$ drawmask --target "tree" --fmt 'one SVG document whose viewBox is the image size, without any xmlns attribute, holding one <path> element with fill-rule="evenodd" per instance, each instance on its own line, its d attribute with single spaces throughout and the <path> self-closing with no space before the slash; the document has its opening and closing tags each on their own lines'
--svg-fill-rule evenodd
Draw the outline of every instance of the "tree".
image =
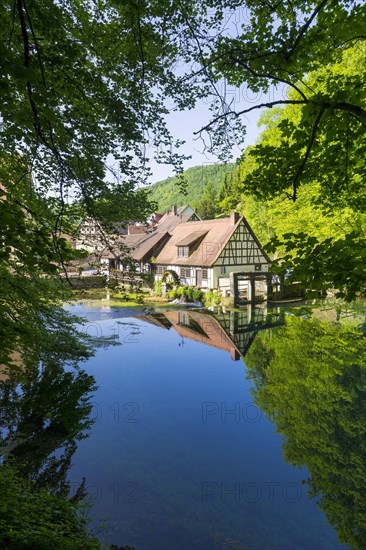
<svg viewBox="0 0 366 550">
<path fill-rule="evenodd" d="M 228 214 L 233 211 L 237 209 L 238 204 L 240 201 L 240 195 L 238 191 L 238 187 L 236 179 L 238 175 L 237 169 L 234 173 L 229 175 L 225 174 L 220 187 L 218 195 L 218 205 L 220 209 L 223 213 Z"/>
<path fill-rule="evenodd" d="M 2 246 L 0 260 L 0 316 L 6 340 L 1 352 L 4 364 L 11 364 L 11 355 L 15 348 L 36 350 L 37 336 L 32 341 L 32 333 L 41 335 L 42 331 L 65 329 L 65 313 L 56 307 L 66 290 L 58 276 L 67 261 L 75 257 L 63 236 L 73 224 L 68 201 L 77 202 L 79 214 L 96 217 L 104 227 L 115 221 L 142 220 L 153 207 L 145 191 L 137 189 L 137 184 L 146 179 L 147 147 L 154 144 L 160 161 L 171 161 L 178 167 L 179 159 L 164 121 L 169 97 L 179 108 L 191 103 L 200 86 L 181 82 L 178 86 L 173 70 L 177 58 L 187 51 L 177 30 L 182 27 L 183 18 L 177 2 L 129 1 L 121 3 L 105 0 L 92 4 L 73 1 L 63 3 L 46 0 L 42 4 L 20 0 L 1 3 L 0 78 L 1 93 L 0 156 L 0 238 Z M 186 14 L 193 17 L 198 8 L 188 2 L 182 2 Z"/>
<path fill-rule="evenodd" d="M 77 503 L 49 492 L 44 488 L 36 490 L 31 482 L 20 477 L 14 469 L 8 465 L 0 467 L 0 485 L 2 497 L 0 508 L 1 513 L 0 526 L 0 545 L 5 550 L 15 550 L 21 548 L 36 548 L 40 550 L 45 550 L 51 547 L 57 549 L 97 550 L 102 548 L 100 542 L 88 533 L 88 520 L 84 510 Z"/>
<path fill-rule="evenodd" d="M 325 113 L 323 123 L 312 145 L 305 164 L 301 146 L 305 139 L 296 139 L 297 134 L 312 135 L 311 127 L 306 124 L 307 118 L 306 107 L 288 106 L 279 114 L 276 123 L 278 142 L 274 143 L 268 135 L 251 151 L 258 167 L 247 177 L 247 185 L 252 188 L 257 187 L 260 178 L 262 182 L 262 189 L 273 181 L 279 162 L 285 171 L 277 187 L 275 194 L 282 194 L 282 204 L 286 193 L 290 192 L 297 203 L 300 195 L 311 208 L 313 215 L 312 225 L 319 228 L 311 231 L 306 225 L 302 227 L 294 221 L 288 231 L 274 237 L 269 250 L 281 250 L 280 258 L 284 268 L 293 270 L 293 277 L 308 287 L 338 289 L 339 295 L 351 300 L 359 293 L 366 294 L 366 281 L 364 239 L 366 227 L 365 205 L 365 187 L 362 180 L 365 167 L 363 150 L 364 132 L 363 126 L 348 113 L 338 113 L 336 129 L 334 118 Z M 365 50 L 353 48 L 346 51 L 341 63 L 327 67 L 310 75 L 306 81 L 315 93 L 321 88 L 330 89 L 335 81 L 344 78 L 344 86 L 349 78 L 358 76 L 365 65 Z M 301 172 L 301 180 L 295 185 L 295 176 Z M 356 94 L 362 95 L 356 88 Z"/>
<path fill-rule="evenodd" d="M 227 174 L 225 174 L 223 178 L 219 189 L 218 196 L 218 201 L 221 202 L 227 197 L 229 196 L 230 192 L 230 187 L 229 178 Z"/>
<path fill-rule="evenodd" d="M 201 39 L 201 48 L 195 52 L 195 60 L 200 64 L 202 78 L 213 86 L 213 95 L 219 96 L 212 121 L 199 132 L 208 131 L 224 121 L 234 120 L 252 110 L 279 105 L 294 104 L 306 106 L 308 115 L 312 116 L 315 129 L 319 127 L 323 113 L 328 112 L 335 116 L 335 124 L 339 113 L 350 113 L 361 125 L 366 120 L 366 111 L 360 100 L 362 96 L 363 70 L 356 76 L 344 74 L 342 79 L 334 79 L 332 89 L 324 89 L 315 95 L 311 88 L 303 85 L 303 81 L 308 73 L 320 70 L 326 65 L 340 63 L 345 51 L 354 46 L 362 46 L 366 37 L 364 32 L 366 9 L 362 3 L 350 0 L 335 2 L 305 0 L 285 1 L 271 4 L 261 0 L 249 0 L 244 5 L 236 0 L 227 0 L 223 3 L 216 0 L 212 2 L 216 10 L 215 16 L 217 21 L 234 11 L 239 24 L 230 26 L 229 16 L 220 32 L 211 35 L 207 32 L 197 32 L 197 40 Z M 220 78 L 224 78 L 229 86 L 247 86 L 251 91 L 267 94 L 271 85 L 297 93 L 296 97 L 281 97 L 272 101 L 260 101 L 250 107 L 236 110 L 214 88 Z M 348 94 L 344 94 L 346 80 L 349 84 Z"/>
<path fill-rule="evenodd" d="M 210 181 L 206 186 L 202 197 L 200 201 L 196 205 L 196 209 L 199 216 L 203 219 L 212 219 L 216 217 L 220 210 L 217 204 L 217 193 L 214 184 Z"/>
<path fill-rule="evenodd" d="M 338 289 L 338 295 L 350 300 L 359 293 L 366 294 L 366 283 L 364 237 L 366 228 L 365 204 L 365 190 L 362 180 L 365 164 L 363 149 L 363 126 L 348 113 L 339 113 L 336 118 L 328 113 L 324 113 L 321 127 L 317 129 L 316 139 L 310 140 L 313 133 L 312 120 L 306 107 L 296 104 L 273 108 L 262 116 L 261 123 L 265 126 L 259 141 L 254 147 L 247 148 L 237 172 L 235 191 L 242 193 L 243 210 L 264 244 L 270 241 L 266 249 L 276 257 L 275 266 L 291 271 L 294 279 L 301 282 L 307 288 Z M 350 48 L 344 54 L 342 62 L 328 66 L 308 75 L 304 83 L 316 95 L 324 90 L 331 90 L 335 82 L 344 78 L 344 86 L 349 86 L 349 79 L 359 74 L 365 65 L 365 52 L 359 48 Z M 312 147 L 304 162 L 308 148 L 303 145 L 308 142 Z M 361 97 L 362 93 L 357 89 L 355 93 Z"/>
<path fill-rule="evenodd" d="M 345 109 L 333 112 L 324 108 L 320 111 L 296 102 L 300 95 L 297 90 L 290 92 L 289 97 L 295 102 L 274 113 L 275 122 L 265 133 L 260 141 L 248 154 L 256 160 L 256 167 L 247 178 L 247 187 L 266 198 L 285 193 L 290 200 L 296 201 L 299 189 L 304 183 L 317 181 L 320 185 L 318 202 L 326 209 L 333 209 L 347 206 L 362 213 L 366 208 L 366 191 L 361 183 L 365 169 L 364 150 L 365 127 L 361 120 Z M 312 90 L 306 93 L 315 99 L 320 96 L 327 96 L 330 102 L 335 102 L 338 97 L 349 97 L 355 104 L 366 105 L 366 93 L 361 83 L 366 74 L 366 48 L 355 46 L 344 51 L 337 62 L 326 65 L 308 74 L 303 83 L 299 85 L 299 90 Z"/>
</svg>

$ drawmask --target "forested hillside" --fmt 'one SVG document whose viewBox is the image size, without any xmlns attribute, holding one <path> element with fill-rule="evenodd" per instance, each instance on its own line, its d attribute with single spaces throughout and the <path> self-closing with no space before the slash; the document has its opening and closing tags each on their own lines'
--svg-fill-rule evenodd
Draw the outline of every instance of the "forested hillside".
<svg viewBox="0 0 366 550">
<path fill-rule="evenodd" d="M 183 174 L 184 182 L 182 186 L 178 177 L 171 177 L 153 184 L 149 188 L 151 195 L 151 199 L 157 203 L 159 212 L 163 212 L 171 208 L 174 204 L 180 206 L 188 203 L 192 206 L 197 206 L 203 195 L 208 184 L 212 184 L 217 193 L 225 174 L 231 174 L 235 168 L 235 164 L 217 164 L 204 164 L 187 169 Z"/>
</svg>

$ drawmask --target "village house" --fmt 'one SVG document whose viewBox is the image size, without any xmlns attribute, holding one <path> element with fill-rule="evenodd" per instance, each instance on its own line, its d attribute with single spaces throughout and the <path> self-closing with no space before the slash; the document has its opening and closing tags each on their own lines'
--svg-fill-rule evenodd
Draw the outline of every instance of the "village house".
<svg viewBox="0 0 366 550">
<path fill-rule="evenodd" d="M 103 251 L 107 247 L 111 247 L 119 236 L 123 236 L 127 239 L 125 245 L 135 247 L 141 240 L 128 237 L 132 235 L 144 235 L 148 236 L 156 227 L 159 231 L 170 230 L 178 223 L 200 219 L 195 212 L 190 206 L 183 206 L 179 208 L 173 206 L 171 210 L 163 214 L 155 213 L 150 216 L 146 223 L 139 223 L 133 222 L 114 224 L 114 229 L 112 233 L 105 230 L 95 218 L 91 217 L 84 218 L 77 229 L 73 244 L 75 249 L 88 251 L 92 253 Z"/>
<path fill-rule="evenodd" d="M 154 258 L 158 256 L 171 237 L 173 231 L 176 226 L 182 223 L 199 221 L 200 219 L 192 207 L 186 205 L 181 207 L 173 206 L 171 210 L 162 215 L 155 215 L 154 220 L 154 224 L 147 226 L 142 230 L 141 226 L 128 226 L 128 234 L 119 238 L 115 245 L 111 247 L 105 247 L 101 254 L 101 268 L 104 273 L 108 273 L 112 270 L 119 272 L 129 271 L 133 268 L 137 272 L 150 273 L 153 269 Z"/>
<path fill-rule="evenodd" d="M 133 222 L 114 224 L 112 232 L 106 231 L 96 219 L 92 217 L 86 217 L 80 224 L 77 230 L 73 243 L 74 248 L 80 250 L 86 250 L 92 253 L 97 253 L 103 250 L 107 247 L 111 247 L 120 236 L 125 235 L 144 235 L 151 231 L 161 219 L 163 215 L 157 213 L 150 216 L 146 223 L 139 223 Z"/>
<path fill-rule="evenodd" d="M 198 310 L 168 310 L 161 312 L 153 312 L 138 316 L 139 320 L 149 323 L 164 330 L 174 329 L 182 338 L 182 347 L 187 339 L 202 343 L 230 353 L 231 359 L 235 361 L 245 357 L 258 332 L 273 327 L 284 325 L 284 313 L 274 316 L 268 313 L 266 308 L 258 308 L 248 303 L 239 311 L 232 311 L 224 313 L 213 313 L 209 316 Z"/>
<path fill-rule="evenodd" d="M 229 295 L 233 283 L 232 278 L 233 274 L 237 274 L 234 278 L 235 284 L 241 286 L 248 298 L 255 294 L 256 283 L 265 290 L 269 282 L 270 259 L 264 251 L 245 218 L 233 212 L 229 218 L 182 223 L 176 226 L 171 232 L 171 237 L 155 259 L 154 270 L 156 279 L 162 279 L 166 271 L 173 271 L 179 276 L 181 284 L 195 286 L 205 289 L 219 289 L 223 295 Z"/>
<path fill-rule="evenodd" d="M 86 217 L 80 224 L 77 230 L 73 243 L 74 248 L 78 250 L 85 250 L 91 253 L 94 253 L 105 248 L 107 241 L 107 236 L 98 221 L 92 217 Z"/>
<path fill-rule="evenodd" d="M 224 296 L 233 296 L 247 300 L 254 300 L 256 295 L 265 293 L 271 284 L 270 261 L 245 218 L 234 212 L 230 217 L 211 220 L 201 220 L 190 206 L 174 207 L 162 217 L 155 226 L 146 232 L 138 232 L 122 236 L 115 246 L 105 248 L 101 253 L 101 269 L 107 276 L 113 272 L 122 275 L 131 271 L 138 273 L 153 273 L 155 280 L 170 283 L 170 279 L 179 280 L 181 285 L 194 286 L 205 290 L 216 289 Z"/>
</svg>

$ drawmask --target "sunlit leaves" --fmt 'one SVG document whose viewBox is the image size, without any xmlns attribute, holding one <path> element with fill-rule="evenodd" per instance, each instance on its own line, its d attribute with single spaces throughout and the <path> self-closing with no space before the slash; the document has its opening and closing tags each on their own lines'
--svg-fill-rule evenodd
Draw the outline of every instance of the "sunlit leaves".
<svg viewBox="0 0 366 550">
<path fill-rule="evenodd" d="M 265 113 L 262 117 L 264 130 L 258 144 L 248 149 L 243 156 L 237 188 L 242 194 L 245 213 L 275 261 L 274 268 L 290 269 L 292 279 L 298 281 L 307 289 L 337 289 L 338 295 L 352 300 L 357 294 L 366 294 L 365 248 L 366 214 L 366 187 L 364 183 L 365 163 L 365 127 L 361 119 L 347 108 L 319 110 L 318 102 L 325 99 L 329 106 L 346 102 L 356 108 L 365 106 L 365 89 L 362 82 L 365 77 L 365 50 L 359 46 L 346 49 L 337 62 L 320 68 L 307 76 L 302 88 L 313 101 L 305 105 L 293 104 Z M 298 97 L 298 92 L 292 92 L 290 98 Z"/>
</svg>

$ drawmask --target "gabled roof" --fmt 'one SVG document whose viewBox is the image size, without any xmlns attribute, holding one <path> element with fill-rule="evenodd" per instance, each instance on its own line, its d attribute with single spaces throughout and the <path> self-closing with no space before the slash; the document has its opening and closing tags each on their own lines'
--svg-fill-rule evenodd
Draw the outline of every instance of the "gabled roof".
<svg viewBox="0 0 366 550">
<path fill-rule="evenodd" d="M 151 228 L 151 226 L 145 225 L 135 225 L 129 224 L 126 233 L 129 235 L 140 234 L 146 234 Z"/>
<path fill-rule="evenodd" d="M 139 234 L 127 235 L 123 238 L 121 238 L 120 243 L 110 249 L 106 249 L 101 253 L 101 257 L 110 259 L 117 258 L 121 256 L 128 256 L 137 261 L 143 261 L 146 256 L 152 256 L 154 248 L 165 238 L 169 237 L 169 233 L 165 231 L 160 231 L 158 232 L 154 232 L 147 234 Z"/>
<path fill-rule="evenodd" d="M 160 221 L 157 223 L 156 228 L 157 231 L 164 230 L 172 230 L 179 224 L 187 222 L 195 213 L 183 214 L 174 214 L 173 212 L 169 212 L 164 214 Z"/>
<path fill-rule="evenodd" d="M 159 222 L 149 231 L 142 233 L 130 234 L 121 236 L 119 242 L 114 246 L 107 247 L 101 254 L 101 257 L 112 259 L 124 256 L 128 256 L 137 261 L 143 261 L 145 257 L 152 256 L 154 247 L 158 246 L 161 241 L 171 235 L 172 231 L 179 225 L 188 221 L 192 216 L 196 216 L 195 212 L 188 206 L 182 206 L 176 212 L 170 211 L 163 215 Z M 186 214 L 179 214 L 188 208 L 193 211 Z M 190 222 L 193 224 L 197 222 Z"/>
<path fill-rule="evenodd" d="M 229 240 L 235 230 L 244 218 L 240 218 L 234 225 L 231 218 L 221 218 L 223 219 L 196 221 L 178 224 L 171 233 L 172 237 L 160 253 L 156 258 L 156 264 L 171 265 L 212 266 Z M 177 257 L 177 246 L 182 246 L 180 243 L 190 238 L 193 233 L 199 233 L 204 236 L 198 248 L 191 253 L 189 257 Z"/>
<path fill-rule="evenodd" d="M 244 217 L 236 217 L 232 215 L 230 218 L 223 218 L 212 220 L 206 220 L 183 223 L 176 226 L 171 233 L 172 236 L 168 242 L 156 258 L 156 264 L 165 265 L 174 265 L 210 267 L 214 265 L 235 231 L 242 222 L 245 225 L 267 262 L 270 263 L 270 260 L 263 250 L 248 223 Z M 192 242 L 193 235 L 197 239 L 202 238 L 197 248 L 187 257 L 178 257 L 177 252 L 177 246 L 189 246 Z"/>
<path fill-rule="evenodd" d="M 145 257 L 149 255 L 149 260 L 153 253 L 154 248 L 165 238 L 169 237 L 169 232 L 159 232 L 151 234 L 149 238 L 143 240 L 135 245 L 135 247 L 130 256 L 137 261 L 142 261 Z"/>
</svg>

